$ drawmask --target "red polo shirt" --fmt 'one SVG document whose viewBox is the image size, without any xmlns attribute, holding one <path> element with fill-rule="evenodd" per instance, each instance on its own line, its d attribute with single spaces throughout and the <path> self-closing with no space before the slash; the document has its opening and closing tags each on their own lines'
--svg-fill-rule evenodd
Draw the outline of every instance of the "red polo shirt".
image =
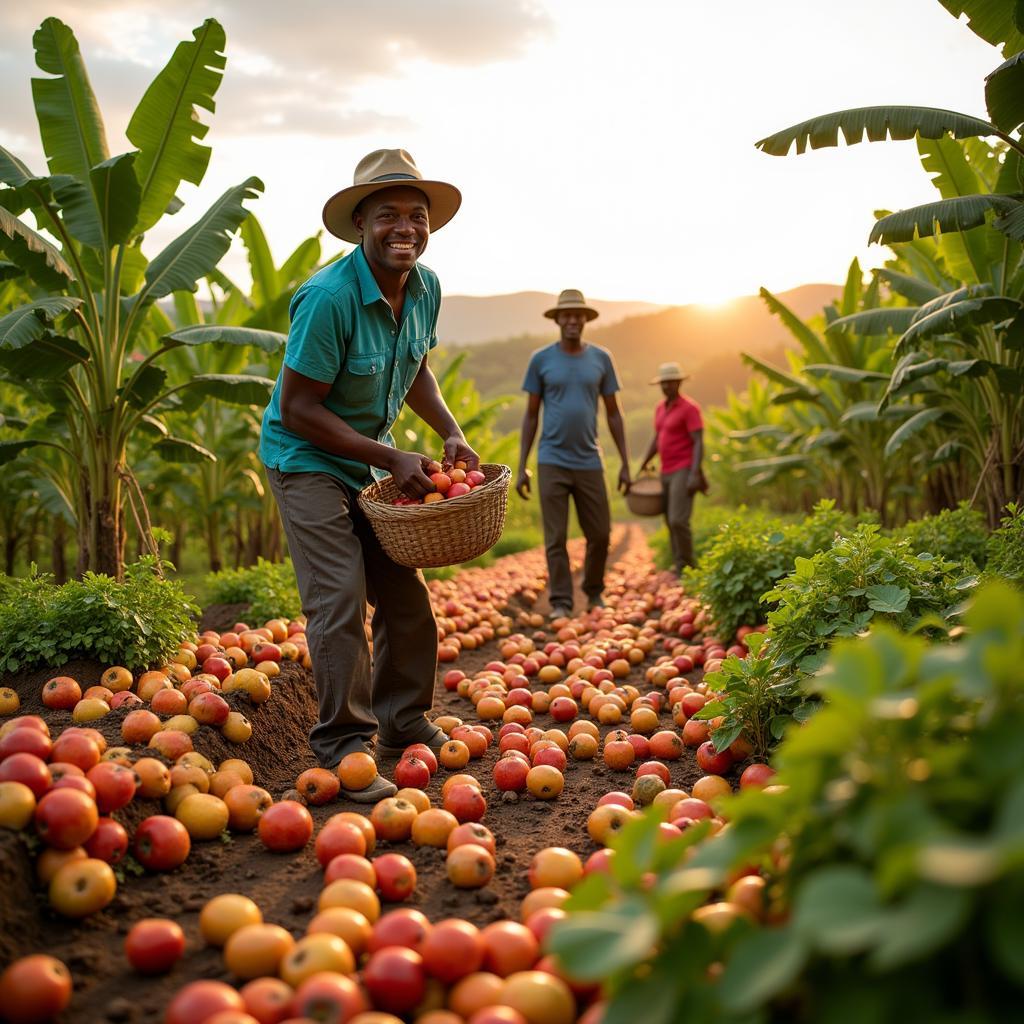
<svg viewBox="0 0 1024 1024">
<path fill-rule="evenodd" d="M 691 432 L 703 429 L 703 423 L 700 408 L 696 403 L 680 394 L 669 407 L 664 399 L 658 404 L 655 415 L 655 428 L 662 473 L 671 473 L 692 466 L 693 446 Z"/>
</svg>

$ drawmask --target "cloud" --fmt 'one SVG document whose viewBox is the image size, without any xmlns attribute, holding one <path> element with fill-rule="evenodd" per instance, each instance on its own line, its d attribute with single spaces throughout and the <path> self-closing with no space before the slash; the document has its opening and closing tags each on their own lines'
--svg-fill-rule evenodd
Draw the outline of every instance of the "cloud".
<svg viewBox="0 0 1024 1024">
<path fill-rule="evenodd" d="M 161 0 L 98 0 L 87 7 L 72 0 L 52 0 L 42 13 L 33 4 L 11 5 L 0 14 L 0 37 L 8 41 L 0 56 L 0 69 L 13 88 L 3 127 L 7 138 L 37 138 L 28 79 L 37 73 L 30 37 L 45 14 L 59 17 L 75 30 L 106 121 L 112 149 L 122 148 L 114 135 L 122 131 L 145 88 L 182 39 L 207 16 L 218 17 L 227 32 L 228 69 L 217 96 L 218 110 L 212 121 L 217 135 L 298 134 L 342 136 L 405 131 L 412 123 L 402 111 L 377 111 L 352 102 L 352 89 L 371 78 L 403 78 L 419 61 L 467 68 L 513 58 L 553 28 L 549 16 L 530 0 L 431 0 L 332 1 L 328 0 L 250 0 L 245 4 L 215 0 L 179 0 L 170 11 Z"/>
</svg>

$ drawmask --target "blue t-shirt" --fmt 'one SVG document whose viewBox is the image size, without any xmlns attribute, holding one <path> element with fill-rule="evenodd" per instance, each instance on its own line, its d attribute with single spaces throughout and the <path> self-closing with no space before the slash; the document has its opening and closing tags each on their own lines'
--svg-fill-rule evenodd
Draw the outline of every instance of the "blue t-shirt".
<svg viewBox="0 0 1024 1024">
<path fill-rule="evenodd" d="M 538 463 L 573 469 L 602 469 L 601 450 L 597 440 L 598 396 L 615 394 L 620 388 L 611 355 L 606 349 L 587 343 L 579 354 L 566 354 L 558 341 L 532 354 L 522 388 L 529 393 L 539 395 L 543 404 L 543 423 L 538 452 Z"/>
</svg>

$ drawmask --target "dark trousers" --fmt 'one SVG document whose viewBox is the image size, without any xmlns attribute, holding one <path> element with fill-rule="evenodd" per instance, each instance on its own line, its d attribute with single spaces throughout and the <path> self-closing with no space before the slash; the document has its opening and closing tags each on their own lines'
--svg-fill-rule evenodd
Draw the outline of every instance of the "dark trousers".
<svg viewBox="0 0 1024 1024">
<path fill-rule="evenodd" d="M 690 523 L 693 503 L 693 496 L 687 488 L 690 472 L 689 467 L 670 473 L 661 475 L 664 490 L 665 508 L 665 516 L 669 532 L 674 567 L 677 572 L 681 572 L 684 567 L 696 565 L 693 549 L 692 534 Z"/>
<path fill-rule="evenodd" d="M 541 463 L 538 467 L 538 480 L 549 580 L 550 605 L 572 608 L 573 604 L 573 586 L 567 547 L 569 499 L 572 498 L 586 543 L 582 588 L 587 597 L 592 601 L 601 597 L 610 538 L 610 511 L 603 470 L 576 470 Z"/>
<path fill-rule="evenodd" d="M 267 475 L 281 513 L 307 622 L 306 631 L 319 703 L 319 720 L 310 733 L 310 746 L 322 765 L 334 768 L 345 754 L 363 749 L 379 730 L 381 743 L 398 746 L 423 740 L 435 732 L 423 716 L 433 706 L 437 639 L 436 625 L 423 578 L 419 571 L 398 565 L 385 554 L 353 495 L 342 482 L 325 473 L 284 473 L 268 468 Z M 372 663 L 364 626 L 368 600 L 374 607 L 372 622 L 373 650 Z"/>
</svg>

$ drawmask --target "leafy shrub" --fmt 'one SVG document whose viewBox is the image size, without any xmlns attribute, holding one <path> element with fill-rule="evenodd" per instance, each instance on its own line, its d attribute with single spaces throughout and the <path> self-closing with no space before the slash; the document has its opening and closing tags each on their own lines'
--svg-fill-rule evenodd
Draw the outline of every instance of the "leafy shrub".
<svg viewBox="0 0 1024 1024">
<path fill-rule="evenodd" d="M 852 529 L 852 517 L 835 509 L 832 501 L 821 501 L 810 515 L 801 521 L 787 525 L 780 519 L 757 512 L 734 517 L 721 524 L 698 568 L 688 570 L 683 574 L 689 590 L 699 596 L 709 607 L 717 629 L 724 637 L 732 637 L 739 626 L 764 623 L 766 610 L 760 599 L 777 581 L 792 571 L 796 556 L 808 556 L 830 545 L 836 532 Z"/>
<path fill-rule="evenodd" d="M 893 532 L 894 538 L 907 540 L 913 553 L 928 553 L 951 561 L 972 562 L 978 567 L 983 567 L 985 563 L 988 532 L 984 518 L 981 513 L 971 508 L 965 501 L 955 509 L 946 509 L 934 515 L 928 515 L 918 520 L 912 520 Z"/>
<path fill-rule="evenodd" d="M 1024 772 L 1024 597 L 1002 583 L 982 588 L 966 617 L 967 631 L 959 642 L 929 644 L 923 636 L 903 636 L 882 625 L 865 639 L 841 641 L 817 681 L 827 706 L 780 744 L 775 760 L 781 789 L 745 790 L 722 806 L 730 828 L 710 837 L 707 823 L 690 828 L 671 845 L 658 840 L 656 814 L 648 811 L 618 835 L 611 876 L 595 873 L 574 889 L 567 921 L 555 926 L 547 943 L 573 976 L 604 981 L 610 1000 L 605 1023 L 686 1024 L 766 1022 L 996 1022 L 1018 1016 L 1024 976 Z M 766 880 L 766 911 L 757 921 L 740 918 L 724 930 L 712 931 L 690 916 L 703 902 L 719 898 L 738 869 L 756 865 Z"/>
<path fill-rule="evenodd" d="M 60 665 L 75 657 L 88 657 L 110 664 L 120 664 L 133 669 L 154 665 L 172 654 L 181 642 L 195 633 L 195 617 L 200 612 L 177 581 L 160 578 L 155 558 L 145 557 L 126 567 L 123 584 L 104 574 L 87 573 L 84 578 L 56 586 L 49 576 L 34 572 L 26 578 L 4 578 L 0 583 L 0 672 L 12 672 L 37 665 Z"/>
<path fill-rule="evenodd" d="M 861 524 L 850 537 L 838 537 L 828 549 L 808 558 L 796 557 L 794 571 L 763 597 L 778 606 L 768 614 L 769 631 L 768 652 L 775 667 L 811 673 L 821 665 L 828 648 L 838 638 L 859 634 L 879 620 L 908 631 L 928 615 L 931 623 L 949 621 L 977 579 L 964 574 L 963 565 L 929 555 L 912 553 L 909 542 L 883 536 L 876 524 Z"/>
<path fill-rule="evenodd" d="M 1004 579 L 1024 589 L 1024 505 L 1011 504 L 1006 507 L 1006 513 L 1001 521 L 1001 526 L 990 535 L 986 547 L 986 570 L 989 575 Z"/>
<path fill-rule="evenodd" d="M 301 613 L 301 601 L 291 560 L 273 562 L 260 558 L 255 566 L 236 569 L 227 569 L 206 575 L 205 583 L 212 602 L 228 604 L 243 603 L 250 605 L 248 616 L 255 622 L 261 623 L 273 618 L 282 617 L 293 619 Z"/>
<path fill-rule="evenodd" d="M 745 658 L 730 656 L 724 661 L 719 671 L 705 676 L 709 688 L 719 693 L 720 697 L 707 703 L 695 717 L 706 721 L 723 715 L 723 721 L 711 736 L 717 751 L 724 750 L 742 734 L 750 741 L 755 759 L 766 759 L 774 742 L 781 739 L 787 727 L 794 721 L 806 721 L 818 704 L 809 699 L 799 676 L 792 673 L 781 674 L 771 659 L 761 656 L 761 648 L 767 638 L 759 633 L 751 633 L 744 639 L 750 655 Z"/>
</svg>

